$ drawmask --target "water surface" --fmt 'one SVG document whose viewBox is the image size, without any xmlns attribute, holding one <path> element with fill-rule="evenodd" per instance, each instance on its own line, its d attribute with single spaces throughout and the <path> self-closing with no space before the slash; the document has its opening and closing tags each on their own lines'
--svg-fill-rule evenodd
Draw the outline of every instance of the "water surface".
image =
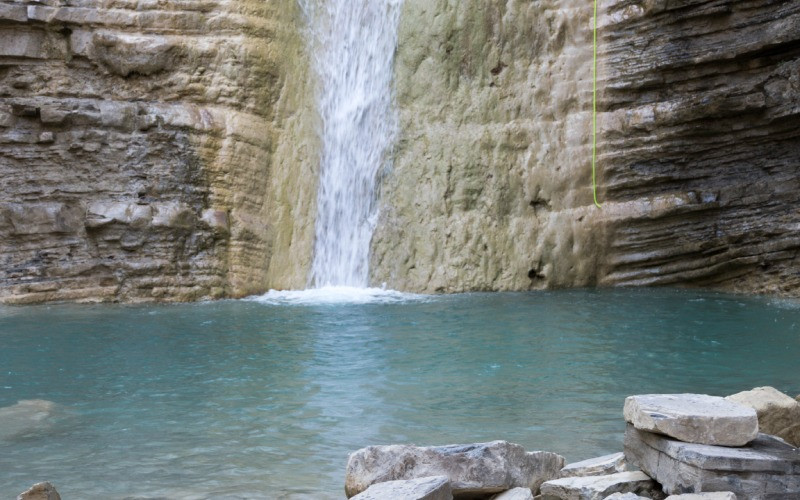
<svg viewBox="0 0 800 500">
<path fill-rule="evenodd" d="M 60 409 L 25 435 L 4 436 L 0 421 L 0 493 L 9 499 L 38 480 L 51 480 L 65 498 L 167 497 L 172 498 L 342 498 L 343 472 L 348 452 L 367 445 L 402 442 L 437 444 L 506 439 L 533 449 L 557 451 L 572 461 L 620 450 L 624 425 L 620 416 L 624 397 L 634 393 L 695 392 L 723 395 L 768 384 L 793 395 L 800 392 L 800 308 L 795 302 L 661 289 L 488 294 L 356 300 L 352 303 L 306 300 L 278 294 L 261 300 L 160 306 L 70 305 L 0 308 L 0 408 L 28 398 L 55 401 Z"/>
</svg>

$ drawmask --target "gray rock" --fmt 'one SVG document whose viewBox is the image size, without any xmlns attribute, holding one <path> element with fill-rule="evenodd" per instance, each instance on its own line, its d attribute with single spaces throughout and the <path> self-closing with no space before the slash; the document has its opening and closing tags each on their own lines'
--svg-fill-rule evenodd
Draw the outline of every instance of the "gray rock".
<svg viewBox="0 0 800 500">
<path fill-rule="evenodd" d="M 646 499 L 649 497 L 644 497 L 637 495 L 633 493 L 615 493 L 604 498 L 604 500 L 633 500 Z"/>
<path fill-rule="evenodd" d="M 674 495 L 669 496 L 666 500 L 737 500 L 737 496 L 731 492 L 708 492 L 704 493 L 697 493 Z"/>
<path fill-rule="evenodd" d="M 652 394 L 627 397 L 624 408 L 624 419 L 638 429 L 667 435 L 688 443 L 728 446 L 742 446 L 753 440 L 758 432 L 758 421 L 756 413 L 752 408 L 718 397 L 696 394 Z"/>
<path fill-rule="evenodd" d="M 351 454 L 347 465 L 345 491 L 348 498 L 361 493 L 373 484 L 387 481 L 443 475 L 449 477 L 454 495 L 496 493 L 516 487 L 524 487 L 536 492 L 543 481 L 557 477 L 564 464 L 564 458 L 554 453 L 540 451 L 526 452 L 522 446 L 504 441 L 494 441 L 485 443 L 431 447 L 421 447 L 406 445 L 373 446 L 361 449 Z"/>
<path fill-rule="evenodd" d="M 569 464 L 560 471 L 560 477 L 595 476 L 612 474 L 626 471 L 626 465 L 624 453 L 620 452 Z"/>
<path fill-rule="evenodd" d="M 544 500 L 601 500 L 614 493 L 632 493 L 645 495 L 651 499 L 653 494 L 657 496 L 660 490 L 658 484 L 641 471 L 634 472 L 624 472 L 601 476 L 575 477 L 562 478 L 545 482 L 541 487 L 542 496 Z"/>
<path fill-rule="evenodd" d="M 17 496 L 17 500 L 61 500 L 61 497 L 52 484 L 48 482 L 41 482 L 34 485 L 29 489 Z"/>
<path fill-rule="evenodd" d="M 762 433 L 747 446 L 736 448 L 686 443 L 656 434 L 638 430 L 629 424 L 625 436 L 625 454 L 629 463 L 637 466 L 662 485 L 664 492 L 671 494 L 706 492 L 733 492 L 741 498 L 757 500 L 800 497 L 800 451 L 777 438 Z"/>
<path fill-rule="evenodd" d="M 756 411 L 761 432 L 777 436 L 783 439 L 794 446 L 800 446 L 800 402 L 772 387 L 761 387 L 738 393 L 725 398 L 750 407 Z"/>
<path fill-rule="evenodd" d="M 534 497 L 530 489 L 522 487 L 518 487 L 506 491 L 494 496 L 493 496 L 491 500 L 534 500 Z"/>
<path fill-rule="evenodd" d="M 445 476 L 435 476 L 417 479 L 390 481 L 375 484 L 371 486 L 365 491 L 353 497 L 354 500 L 383 500 L 387 499 L 406 500 L 452 500 L 453 496 L 448 478 Z"/>
</svg>

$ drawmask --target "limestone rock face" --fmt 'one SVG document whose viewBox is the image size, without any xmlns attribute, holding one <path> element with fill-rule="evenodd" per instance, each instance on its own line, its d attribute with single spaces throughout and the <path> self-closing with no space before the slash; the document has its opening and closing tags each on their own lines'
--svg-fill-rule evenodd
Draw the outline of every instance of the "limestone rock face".
<svg viewBox="0 0 800 500">
<path fill-rule="evenodd" d="M 655 482 L 643 472 L 637 471 L 635 472 L 624 472 L 601 476 L 569 477 L 548 481 L 542 484 L 541 489 L 543 500 L 602 500 L 615 493 L 631 493 L 649 498 L 664 498 L 660 493 L 660 488 Z"/>
<path fill-rule="evenodd" d="M 449 479 L 445 476 L 435 476 L 425 478 L 406 480 L 389 481 L 374 484 L 365 491 L 353 497 L 354 500 L 383 500 L 387 499 L 406 500 L 453 500 Z"/>
<path fill-rule="evenodd" d="M 800 403 L 794 399 L 772 387 L 761 387 L 738 393 L 728 397 L 729 400 L 751 407 L 757 412 L 759 427 L 762 432 L 780 437 L 796 447 L 800 447 Z"/>
<path fill-rule="evenodd" d="M 243 295 L 288 286 L 303 287 L 310 258 L 316 194 L 317 153 L 313 85 L 302 31 L 306 23 L 295 0 L 236 0 L 225 2 L 104 2 L 97 0 L 74 2 L 22 0 L 0 4 L 0 249 L 0 301 L 17 303 L 56 300 L 94 301 L 187 300 Z"/>
<path fill-rule="evenodd" d="M 664 493 L 673 494 L 708 492 L 732 492 L 742 499 L 757 500 L 794 498 L 800 496 L 800 451 L 777 438 L 763 434 L 746 446 L 737 448 L 686 443 L 663 436 L 639 430 L 630 425 L 626 429 L 624 449 L 629 463 L 635 465 L 662 485 Z"/>
<path fill-rule="evenodd" d="M 624 453 L 620 452 L 569 464 L 560 471 L 560 477 L 592 476 L 607 475 L 625 471 L 626 467 L 626 463 Z"/>
<path fill-rule="evenodd" d="M 540 2 L 405 0 L 401 20 L 395 77 L 400 130 L 393 168 L 383 185 L 381 218 L 373 242 L 372 281 L 409 291 L 445 292 L 601 285 L 700 285 L 740 291 L 800 294 L 800 278 L 797 274 L 800 213 L 793 209 L 800 200 L 800 82 L 797 44 L 800 39 L 800 3 L 787 1 L 713 2 L 702 0 L 659 2 L 599 1 L 598 174 L 600 210 L 593 205 L 591 187 L 592 3 L 563 0 Z"/>
<path fill-rule="evenodd" d="M 503 441 L 484 443 L 430 447 L 419 447 L 408 445 L 371 446 L 357 451 L 350 455 L 346 469 L 345 490 L 348 497 L 359 494 L 374 484 L 388 481 L 412 479 L 442 475 L 449 477 L 454 496 L 474 494 L 487 494 L 499 492 L 516 487 L 524 487 L 536 492 L 543 481 L 556 477 L 564 464 L 564 458 L 554 453 L 538 451 L 526 452 L 521 446 Z"/>
<path fill-rule="evenodd" d="M 48 482 L 42 482 L 34 485 L 29 489 L 17 496 L 17 500 L 61 500 L 60 495 L 52 484 Z"/>
<path fill-rule="evenodd" d="M 742 446 L 753 440 L 757 436 L 759 428 L 756 413 L 752 408 L 718 397 L 695 394 L 652 394 L 626 397 L 624 408 L 624 419 L 638 429 L 663 434 L 690 443 L 730 446 Z"/>
</svg>

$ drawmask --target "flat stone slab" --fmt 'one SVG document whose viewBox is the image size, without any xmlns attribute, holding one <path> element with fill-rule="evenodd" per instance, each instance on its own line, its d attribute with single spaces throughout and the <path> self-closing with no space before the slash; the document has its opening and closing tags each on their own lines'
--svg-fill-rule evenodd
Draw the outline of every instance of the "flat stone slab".
<svg viewBox="0 0 800 500">
<path fill-rule="evenodd" d="M 727 399 L 752 408 L 756 411 L 759 424 L 760 431 L 772 435 L 778 436 L 794 446 L 800 446 L 800 402 L 772 387 L 758 387 L 752 390 L 738 393 L 727 397 Z"/>
<path fill-rule="evenodd" d="M 542 500 L 602 500 L 613 493 L 633 493 L 639 495 L 644 495 L 650 499 L 654 493 L 659 499 L 664 497 L 658 495 L 660 491 L 659 485 L 643 472 L 638 471 L 634 472 L 624 472 L 601 476 L 571 477 L 552 480 L 541 484 Z"/>
<path fill-rule="evenodd" d="M 720 397 L 696 394 L 652 394 L 626 397 L 624 408 L 624 419 L 638 429 L 666 435 L 688 443 L 692 443 L 725 446 L 742 446 L 753 440 L 758 433 L 758 419 L 755 411 L 751 408 Z"/>
<path fill-rule="evenodd" d="M 626 463 L 624 453 L 620 452 L 569 464 L 564 467 L 560 472 L 560 478 L 569 477 L 607 475 L 626 471 Z"/>
<path fill-rule="evenodd" d="M 448 476 L 454 497 L 473 494 L 485 495 L 502 492 L 517 487 L 524 487 L 536 493 L 544 481 L 558 477 L 558 473 L 564 466 L 564 458 L 558 454 L 542 451 L 526 452 L 522 446 L 504 441 L 495 441 L 486 443 L 429 447 L 420 447 L 409 445 L 371 446 L 357 451 L 350 455 L 346 469 L 345 492 L 348 498 L 361 493 L 374 484 L 388 481 L 412 479 L 434 476 Z"/>
<path fill-rule="evenodd" d="M 732 492 L 742 499 L 752 500 L 800 498 L 800 451 L 777 438 L 764 434 L 759 434 L 756 439 L 746 446 L 738 448 L 686 443 L 664 436 L 639 430 L 628 424 L 625 435 L 625 454 L 629 463 L 637 466 L 662 485 L 664 492 L 671 494 L 710 492 Z"/>
<path fill-rule="evenodd" d="M 519 487 L 511 489 L 499 494 L 492 497 L 491 500 L 534 500 L 534 497 L 530 489 L 526 488 Z"/>
<path fill-rule="evenodd" d="M 698 493 L 675 495 L 668 496 L 666 500 L 737 500 L 737 496 L 731 492 L 708 492 L 704 493 Z"/>
<path fill-rule="evenodd" d="M 452 500 L 453 498 L 449 480 L 446 476 L 434 476 L 424 478 L 408 480 L 389 481 L 375 484 L 369 487 L 368 489 L 352 498 L 356 500 L 384 500 L 388 499 L 405 500 Z"/>
</svg>

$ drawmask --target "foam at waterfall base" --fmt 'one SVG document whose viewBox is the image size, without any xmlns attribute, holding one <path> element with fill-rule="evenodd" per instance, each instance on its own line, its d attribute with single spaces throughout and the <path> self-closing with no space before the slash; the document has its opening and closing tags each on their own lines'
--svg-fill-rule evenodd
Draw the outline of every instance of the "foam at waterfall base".
<svg viewBox="0 0 800 500">
<path fill-rule="evenodd" d="M 381 288 L 364 288 L 340 286 L 328 286 L 314 289 L 282 291 L 272 290 L 263 295 L 251 297 L 245 299 L 267 304 L 286 305 L 315 305 L 338 304 L 374 304 L 401 303 L 405 302 L 427 300 L 430 296 L 417 294 L 405 293 L 393 290 Z"/>
</svg>

